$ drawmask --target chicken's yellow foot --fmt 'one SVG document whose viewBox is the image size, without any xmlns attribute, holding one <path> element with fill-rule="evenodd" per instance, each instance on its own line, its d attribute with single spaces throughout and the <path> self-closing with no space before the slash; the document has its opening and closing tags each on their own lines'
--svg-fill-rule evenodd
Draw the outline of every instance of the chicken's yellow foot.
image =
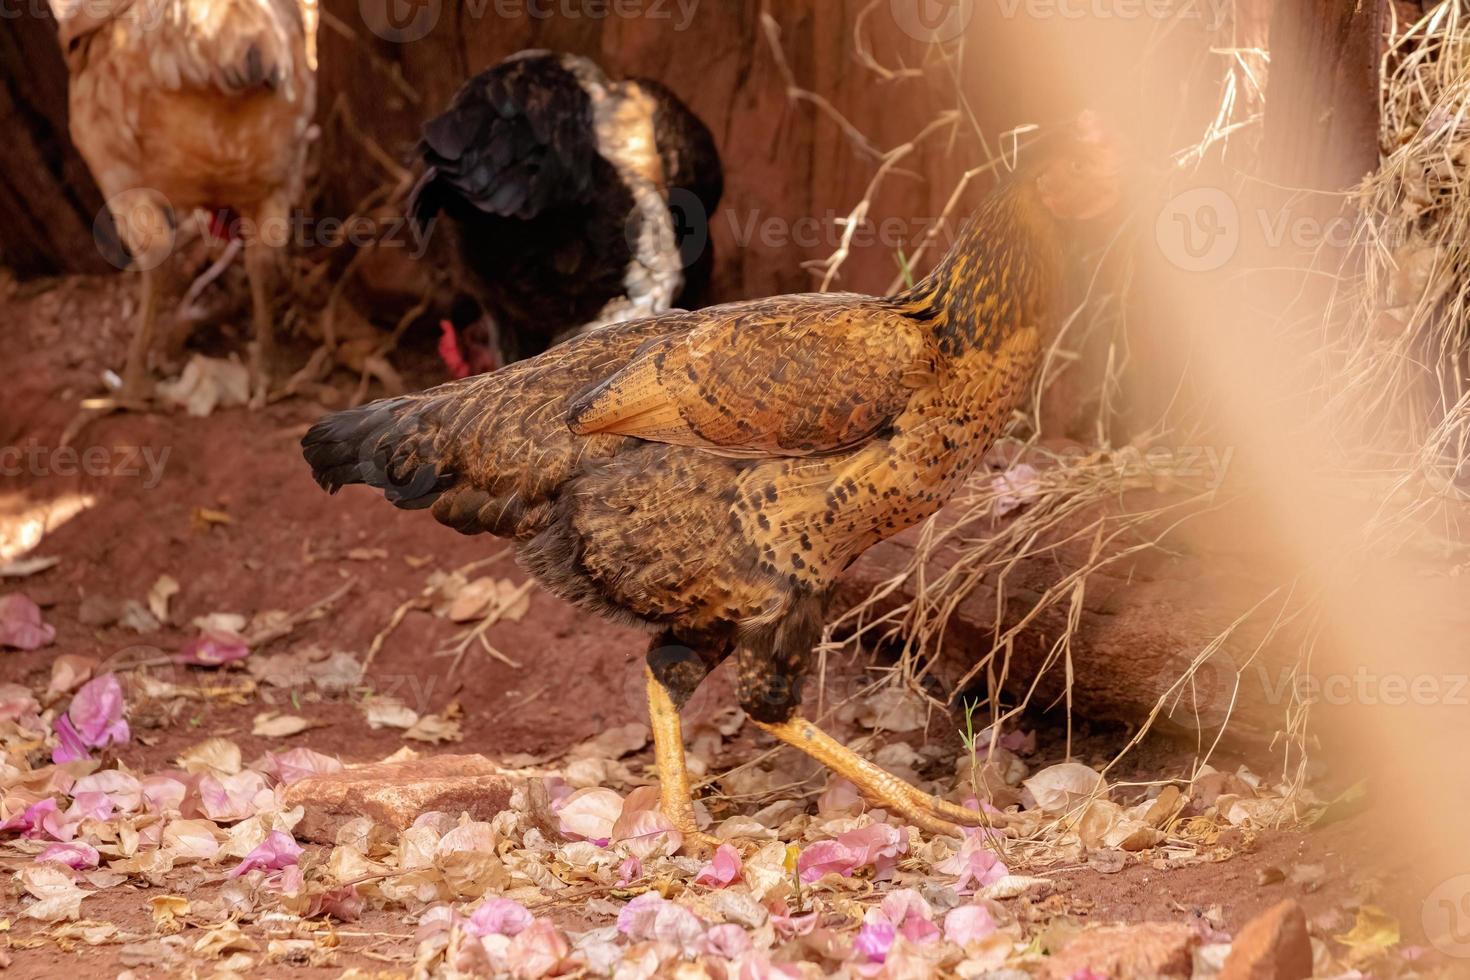
<svg viewBox="0 0 1470 980">
<path fill-rule="evenodd" d="M 153 386 L 149 373 L 149 357 L 153 344 L 153 337 L 159 312 L 159 283 L 156 273 L 150 269 L 144 269 L 140 276 L 140 305 L 123 372 L 123 383 L 115 402 L 117 407 L 132 409 L 144 407 L 153 399 Z"/>
<path fill-rule="evenodd" d="M 962 826 L 992 826 L 1001 822 L 981 812 L 961 807 L 923 792 L 854 752 L 806 719 L 797 716 L 778 724 L 756 722 L 760 727 L 778 739 L 798 749 L 854 784 L 872 803 L 891 810 L 929 833 L 951 836 L 963 836 Z"/>
<path fill-rule="evenodd" d="M 683 851 L 694 853 L 708 852 L 719 846 L 722 841 L 699 830 L 696 821 L 678 710 L 667 691 L 646 666 L 650 724 L 654 745 L 656 767 L 660 786 L 660 807 L 684 837 Z"/>
</svg>

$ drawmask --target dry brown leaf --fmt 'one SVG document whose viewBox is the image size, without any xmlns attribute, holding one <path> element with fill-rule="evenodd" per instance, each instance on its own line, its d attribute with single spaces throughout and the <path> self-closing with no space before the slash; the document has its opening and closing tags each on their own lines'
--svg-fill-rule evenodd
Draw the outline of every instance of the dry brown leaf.
<svg viewBox="0 0 1470 980">
<path fill-rule="evenodd" d="M 436 714 L 429 714 L 421 717 L 403 733 L 405 738 L 436 744 L 461 741 L 463 737 L 460 720 L 453 718 L 449 718 Z"/>
<path fill-rule="evenodd" d="M 529 594 L 523 587 L 506 578 L 497 578 L 486 576 L 464 584 L 453 596 L 445 612 L 448 618 L 456 622 L 465 622 L 482 619 L 493 614 L 502 620 L 519 621 L 529 608 Z"/>
<path fill-rule="evenodd" d="M 1127 856 L 1124 851 L 1113 849 L 1098 849 L 1090 852 L 1088 856 L 1088 866 L 1103 874 L 1114 874 L 1122 871 L 1127 864 Z"/>
<path fill-rule="evenodd" d="M 57 566 L 61 561 L 61 557 L 32 557 L 0 563 L 0 578 L 21 578 L 30 576 Z"/>
<path fill-rule="evenodd" d="M 23 911 L 22 916 L 44 922 L 54 922 L 79 919 L 81 901 L 90 894 L 81 890 L 75 885 L 70 871 L 54 863 L 49 862 L 42 864 L 33 864 L 23 867 L 18 875 L 24 890 L 38 900 Z"/>
<path fill-rule="evenodd" d="M 1028 789 L 1042 811 L 1051 814 L 1064 812 L 1095 796 L 1105 797 L 1106 787 L 1104 780 L 1096 771 L 1081 763 L 1067 762 L 1047 767 L 1024 781 L 1023 785 Z"/>
<path fill-rule="evenodd" d="M 257 949 L 256 943 L 240 929 L 234 921 L 228 921 L 212 928 L 193 945 L 194 952 L 206 956 L 222 956 L 228 953 L 253 951 Z"/>
<path fill-rule="evenodd" d="M 1049 892 L 1055 886 L 1051 880 L 1042 878 L 1018 875 L 1007 875 L 978 891 L 975 897 L 982 899 L 1004 900 L 1018 897 L 1035 889 L 1036 893 Z"/>
<path fill-rule="evenodd" d="M 277 738 L 289 737 L 315 728 L 325 726 L 325 722 L 309 720 L 299 716 L 268 711 L 257 714 L 253 719 L 252 734 L 258 737 Z"/>
<path fill-rule="evenodd" d="M 73 654 L 62 654 L 53 661 L 51 675 L 46 694 L 49 701 L 76 688 L 90 678 L 98 663 L 94 658 Z"/>
<path fill-rule="evenodd" d="M 601 759 L 617 759 L 642 749 L 648 742 L 650 735 L 649 726 L 636 722 L 611 728 L 575 747 L 566 754 L 568 759 L 596 758 Z"/>
<path fill-rule="evenodd" d="M 387 727 L 392 728 L 409 729 L 419 722 L 419 714 L 395 698 L 384 696 L 374 696 L 363 700 L 362 706 L 368 725 L 374 729 Z"/>
<path fill-rule="evenodd" d="M 155 928 L 165 932 L 173 932 L 182 928 L 182 924 L 179 920 L 189 915 L 192 903 L 186 898 L 178 895 L 161 895 L 150 898 L 149 903 Z"/>
<path fill-rule="evenodd" d="M 226 512 L 214 509 L 199 507 L 194 512 L 194 522 L 203 527 L 214 525 L 229 525 L 233 523 L 233 518 Z"/>
<path fill-rule="evenodd" d="M 250 396 L 249 370 L 237 360 L 214 358 L 196 353 L 191 358 L 178 378 L 157 384 L 157 394 L 164 401 L 184 408 L 187 414 L 196 417 L 208 417 L 216 408 L 246 405 Z"/>
<path fill-rule="evenodd" d="M 170 615 L 170 603 L 173 597 L 179 593 L 180 586 L 176 579 L 167 574 L 163 574 L 155 581 L 148 594 L 147 601 L 149 610 L 153 617 L 161 624 L 169 623 Z"/>
<path fill-rule="evenodd" d="M 195 617 L 190 624 L 202 631 L 241 635 L 245 633 L 248 623 L 247 618 L 241 614 L 222 612 L 215 612 Z"/>
<path fill-rule="evenodd" d="M 624 800 L 613 790 L 602 788 L 590 788 L 572 793 L 557 813 L 561 824 L 568 832 L 590 840 L 605 840 L 613 837 L 613 828 L 623 810 Z"/>
<path fill-rule="evenodd" d="M 179 766 L 191 774 L 210 772 L 227 775 L 239 774 L 243 767 L 241 750 L 234 742 L 218 737 L 213 737 L 197 744 L 186 750 L 177 757 L 176 761 Z"/>
<path fill-rule="evenodd" d="M 49 935 L 59 939 L 77 940 L 92 946 L 107 944 L 115 940 L 119 933 L 118 927 L 114 923 L 89 920 L 65 923 L 50 930 Z"/>
</svg>

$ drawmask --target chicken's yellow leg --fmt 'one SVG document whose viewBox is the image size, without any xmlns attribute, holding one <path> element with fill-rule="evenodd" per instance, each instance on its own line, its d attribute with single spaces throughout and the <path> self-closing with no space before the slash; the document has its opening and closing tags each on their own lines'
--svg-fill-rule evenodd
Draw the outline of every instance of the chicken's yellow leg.
<svg viewBox="0 0 1470 980">
<path fill-rule="evenodd" d="M 276 349 L 272 303 L 277 270 L 277 256 L 274 248 L 263 240 L 250 240 L 245 245 L 245 261 L 251 296 L 254 339 L 251 359 L 252 409 L 265 406 L 270 393 Z"/>
<path fill-rule="evenodd" d="M 123 384 L 117 400 L 119 406 L 133 408 L 143 407 L 152 399 L 153 386 L 150 380 L 148 363 L 158 311 L 158 282 L 153 269 L 141 270 L 141 300 L 137 323 L 130 341 L 123 373 Z"/>
<path fill-rule="evenodd" d="M 698 851 L 711 849 L 723 842 L 698 830 L 694 812 L 692 790 L 686 765 L 681 723 L 677 708 L 666 690 L 649 669 L 645 667 L 651 731 L 654 743 L 655 761 L 660 787 L 660 807 L 684 837 L 684 850 Z"/>
<path fill-rule="evenodd" d="M 850 781 L 874 803 L 892 810 L 927 832 L 952 836 L 963 836 L 962 826 L 988 826 L 999 822 L 980 812 L 967 809 L 922 792 L 905 781 L 855 753 L 806 719 L 797 716 L 778 724 L 755 722 L 763 729 L 778 739 L 798 749 Z"/>
</svg>

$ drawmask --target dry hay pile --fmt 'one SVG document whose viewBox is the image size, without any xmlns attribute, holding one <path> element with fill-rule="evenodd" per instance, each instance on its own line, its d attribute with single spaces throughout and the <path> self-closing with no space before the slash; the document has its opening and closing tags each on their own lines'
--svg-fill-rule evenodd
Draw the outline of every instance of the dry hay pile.
<svg viewBox="0 0 1470 980">
<path fill-rule="evenodd" d="M 1392 22 L 1381 81 L 1383 166 L 1352 193 L 1352 247 L 1321 259 L 1331 263 L 1326 301 L 1282 317 L 1281 327 L 1307 339 L 1320 357 L 1309 369 L 1314 435 L 1333 452 L 1325 464 L 1352 495 L 1385 500 L 1374 521 L 1322 562 L 1351 563 L 1407 546 L 1463 561 L 1463 549 L 1433 523 L 1453 523 L 1448 506 L 1464 499 L 1470 402 L 1466 368 L 1470 335 L 1470 258 L 1460 244 L 1470 239 L 1470 12 L 1449 1 L 1413 23 Z M 1070 746 L 1074 643 L 1090 576 L 1143 551 L 1167 545 L 1179 525 L 1252 489 L 1173 478 L 1165 496 L 1127 494 L 1157 484 L 1141 457 L 1155 443 L 1228 443 L 1204 409 L 1176 404 L 1148 423 L 1133 417 L 1125 433 L 1114 410 L 1126 391 L 1131 329 L 1126 314 L 1137 240 L 1152 239 L 1155 212 L 1133 214 L 1130 229 L 1086 260 L 1088 268 L 1121 267 L 1121 274 L 1095 274 L 1046 358 L 1042 393 L 1089 348 L 1105 361 L 1088 403 L 1099 406 L 1088 452 L 1053 453 L 1042 424 L 1041 397 L 1016 423 L 1000 461 L 922 529 L 908 566 L 830 626 L 822 650 L 824 657 L 854 654 L 861 644 L 884 643 L 901 656 L 869 690 L 892 684 L 917 692 L 941 655 L 955 609 L 985 580 L 1004 603 L 1008 576 L 1027 560 L 1056 558 L 1057 579 L 1019 618 L 997 626 L 991 643 L 940 709 L 952 709 L 973 680 L 991 694 L 967 709 L 982 716 L 991 754 L 1027 708 L 1046 707 L 1035 696 L 1043 674 L 1062 671 Z M 1158 202 L 1196 183 L 1201 170 L 1225 155 L 1255 157 L 1261 143 L 1267 52 L 1245 40 L 1243 27 L 1227 18 L 1191 84 L 1219 91 L 1219 107 L 1202 133 L 1177 120 L 1165 124 L 1181 137 Z M 1249 659 L 1290 624 L 1297 657 L 1291 675 L 1305 674 L 1323 636 L 1321 596 L 1297 579 L 1283 578 L 1269 603 L 1244 604 L 1224 631 L 1181 655 L 1182 670 L 1104 774 L 1138 744 L 1163 713 L 1190 714 L 1197 673 L 1252 616 L 1268 619 Z M 1280 765 L 1267 779 L 1281 798 L 1307 804 L 1310 703 L 1291 684 L 1273 746 Z M 875 189 L 916 143 L 942 138 L 975 119 L 958 84 L 955 105 L 906 144 L 884 155 L 869 192 L 848 217 L 855 223 L 867 215 Z M 1188 785 L 1214 770 L 1208 765 L 1229 729 L 1246 662 L 1239 664 L 1220 716 L 1201 724 L 1195 766 L 1155 785 Z M 1034 672 L 1013 664 L 1015 646 L 1049 612 L 1067 622 Z M 992 159 L 965 174 L 943 210 L 949 220 L 970 178 L 1007 166 L 1008 151 L 1029 127 L 995 137 L 974 133 Z M 939 61 L 958 63 L 965 57 L 963 41 L 933 51 Z M 819 271 L 824 289 L 847 254 L 840 248 Z M 898 71 L 877 64 L 859 36 L 859 59 L 889 78 Z M 1089 555 L 1080 565 L 1057 558 L 1069 545 Z M 1279 824 L 1293 821 L 1304 809 L 1281 806 Z M 912 261 L 931 245 L 936 230 L 902 261 Z"/>
</svg>

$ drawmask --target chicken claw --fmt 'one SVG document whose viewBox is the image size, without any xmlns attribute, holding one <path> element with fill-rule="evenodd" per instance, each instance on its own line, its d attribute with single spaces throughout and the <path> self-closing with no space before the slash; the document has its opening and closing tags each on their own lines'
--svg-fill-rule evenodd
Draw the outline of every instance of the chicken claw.
<svg viewBox="0 0 1470 980">
<path fill-rule="evenodd" d="M 965 808 L 925 793 L 859 755 L 804 718 L 796 716 L 780 724 L 756 722 L 761 728 L 780 740 L 796 748 L 850 781 L 873 803 L 892 811 L 930 834 L 963 838 L 966 827 L 991 826 L 1004 822 L 1001 818 Z"/>
</svg>

